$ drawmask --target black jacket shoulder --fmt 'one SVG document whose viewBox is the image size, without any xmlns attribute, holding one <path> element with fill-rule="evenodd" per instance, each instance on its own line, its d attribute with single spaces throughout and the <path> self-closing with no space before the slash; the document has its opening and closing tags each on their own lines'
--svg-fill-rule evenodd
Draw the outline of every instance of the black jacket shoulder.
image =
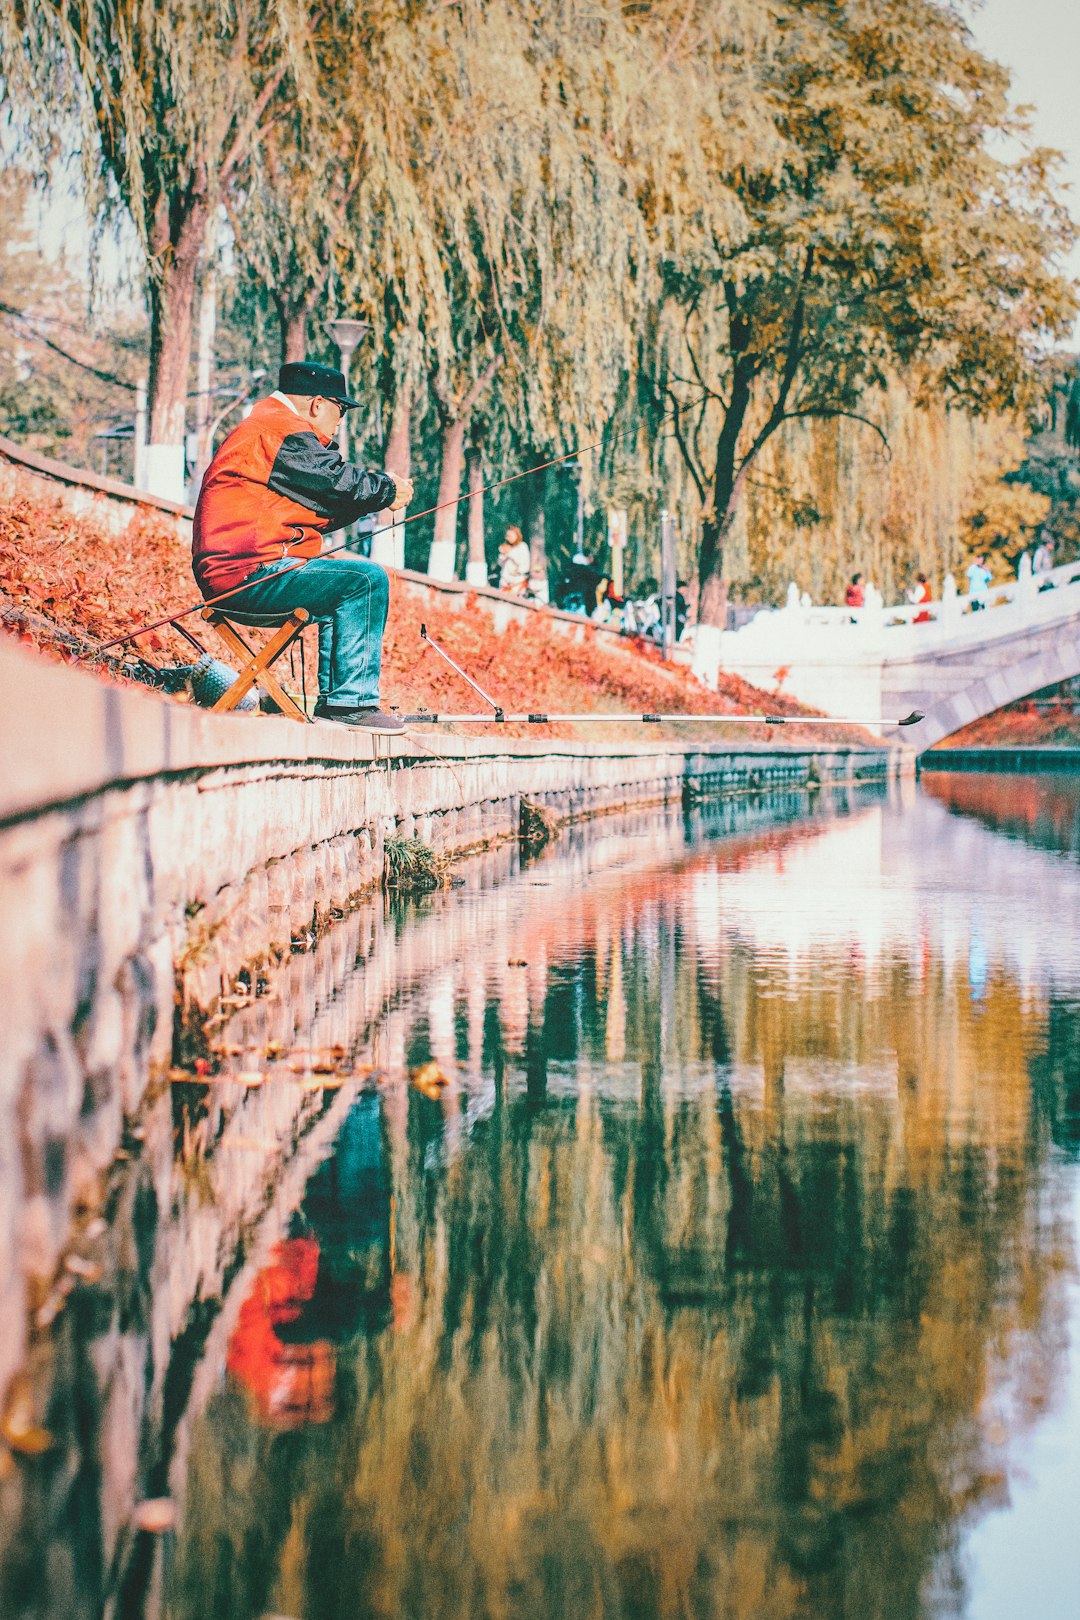
<svg viewBox="0 0 1080 1620">
<path fill-rule="evenodd" d="M 367 470 L 344 460 L 336 445 L 324 446 L 313 431 L 305 429 L 286 435 L 279 448 L 268 479 L 269 489 L 309 508 L 328 522 L 328 530 L 338 528 L 358 518 L 389 506 L 395 495 L 395 481 L 385 472 Z"/>
</svg>

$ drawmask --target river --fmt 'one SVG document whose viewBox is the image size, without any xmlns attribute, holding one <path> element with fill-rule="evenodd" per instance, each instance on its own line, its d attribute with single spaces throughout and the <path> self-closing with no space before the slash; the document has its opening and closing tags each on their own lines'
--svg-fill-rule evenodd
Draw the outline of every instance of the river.
<svg viewBox="0 0 1080 1620">
<path fill-rule="evenodd" d="M 1080 1592 L 1080 1289 L 1080 779 L 935 773 L 916 783 L 743 799 L 681 815 L 580 826 L 521 868 L 507 852 L 461 866 L 462 885 L 414 901 L 380 899 L 342 922 L 219 1039 L 221 1075 L 174 1090 L 136 1141 L 101 1244 L 101 1274 L 78 1291 L 51 1373 L 55 1456 L 43 1458 L 6 1580 L 11 1615 L 110 1613 L 181 1620 L 669 1616 L 820 1620 L 1066 1620 Z M 176 1527 L 155 1536 L 125 1530 L 126 1502 L 160 1493 L 176 1503 Z M 261 1153 L 284 1138 L 286 1102 L 303 1089 L 306 1110 L 288 1168 L 269 1180 Z M 228 1222 L 247 1179 L 263 1201 Z M 139 1180 L 157 1130 L 171 1146 Z M 133 1417 L 136 1385 L 159 1393 Z M 242 1125 L 223 1098 L 244 1096 Z"/>
</svg>

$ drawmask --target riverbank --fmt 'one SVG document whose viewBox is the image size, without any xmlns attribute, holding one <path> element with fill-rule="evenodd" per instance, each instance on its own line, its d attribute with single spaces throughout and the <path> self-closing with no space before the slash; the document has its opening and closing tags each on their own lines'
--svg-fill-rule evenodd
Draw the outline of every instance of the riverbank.
<svg viewBox="0 0 1080 1620">
<path fill-rule="evenodd" d="M 1080 750 L 1080 710 L 1075 697 L 1076 682 L 1069 681 L 1045 694 L 1010 704 L 982 717 L 954 734 L 940 745 L 941 750 L 984 751 L 1041 749 Z"/>
</svg>

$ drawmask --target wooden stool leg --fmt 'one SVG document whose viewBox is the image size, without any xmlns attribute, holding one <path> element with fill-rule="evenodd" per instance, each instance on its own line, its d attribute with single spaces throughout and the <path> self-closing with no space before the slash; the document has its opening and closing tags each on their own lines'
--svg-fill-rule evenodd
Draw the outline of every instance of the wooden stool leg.
<svg viewBox="0 0 1080 1620">
<path fill-rule="evenodd" d="M 285 716 L 305 724 L 309 722 L 309 717 L 283 688 L 267 666 L 260 671 L 258 679 Z M 305 626 L 301 622 L 279 650 L 279 654 L 286 651 L 294 639 L 300 635 Z"/>
<path fill-rule="evenodd" d="M 245 664 L 237 678 L 212 708 L 211 712 L 227 712 L 233 709 L 259 679 L 285 716 L 303 723 L 308 723 L 308 716 L 283 689 L 269 667 L 302 632 L 311 617 L 304 609 L 296 609 L 261 649 L 256 653 L 223 615 L 207 609 L 204 615 L 228 647 Z"/>
</svg>

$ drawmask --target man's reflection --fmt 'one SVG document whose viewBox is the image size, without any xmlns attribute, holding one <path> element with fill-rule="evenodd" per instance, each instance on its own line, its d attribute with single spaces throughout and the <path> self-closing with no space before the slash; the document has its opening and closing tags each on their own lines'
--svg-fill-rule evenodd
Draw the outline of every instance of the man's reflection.
<svg viewBox="0 0 1080 1620">
<path fill-rule="evenodd" d="M 384 1177 L 377 1098 L 368 1095 L 359 1099 L 345 1123 L 334 1154 L 311 1179 L 290 1236 L 275 1246 L 244 1301 L 228 1348 L 227 1371 L 246 1390 L 256 1422 L 283 1431 L 326 1422 L 336 1413 L 337 1345 L 387 1320 L 390 1312 L 389 1237 L 389 1191 Z"/>
</svg>

